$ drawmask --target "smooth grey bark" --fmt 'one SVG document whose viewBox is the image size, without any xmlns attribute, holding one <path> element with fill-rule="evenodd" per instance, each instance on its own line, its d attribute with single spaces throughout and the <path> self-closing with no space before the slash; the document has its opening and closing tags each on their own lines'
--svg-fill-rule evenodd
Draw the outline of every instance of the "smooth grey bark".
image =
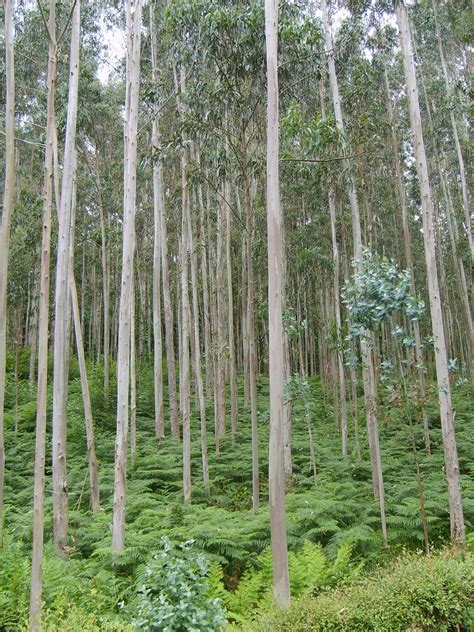
<svg viewBox="0 0 474 632">
<path fill-rule="evenodd" d="M 387 106 L 388 118 L 391 134 L 392 151 L 394 167 L 395 177 L 402 218 L 403 239 L 404 243 L 405 259 L 406 266 L 410 274 L 410 284 L 413 295 L 416 295 L 416 291 L 410 233 L 409 229 L 407 205 L 406 193 L 399 156 L 398 143 L 394 121 L 393 110 L 390 95 L 390 90 L 386 66 L 384 64 L 384 79 L 387 98 Z M 421 344 L 421 338 L 419 322 L 414 320 L 413 325 L 413 329 L 415 340 L 415 350 L 417 365 L 419 395 L 422 403 L 423 431 L 426 452 L 430 452 L 430 437 L 427 411 L 424 403 L 426 392 L 425 386 L 424 363 L 424 356 Z"/>
<path fill-rule="evenodd" d="M 37 395 L 33 512 L 31 579 L 29 615 L 29 632 L 41 632 L 42 578 L 43 543 L 44 531 L 44 502 L 47 396 L 48 333 L 50 280 L 50 251 L 53 190 L 53 151 L 55 120 L 55 94 L 57 61 L 55 0 L 50 0 L 50 7 L 48 24 L 49 34 L 47 92 L 47 107 L 44 178 L 43 185 L 42 234 L 40 282 L 38 308 L 38 350 Z"/>
<path fill-rule="evenodd" d="M 69 266 L 75 159 L 76 126 L 78 103 L 80 33 L 80 0 L 76 0 L 71 21 L 71 37 L 69 71 L 69 86 L 64 160 L 60 202 L 58 212 L 58 221 L 59 225 L 56 272 L 54 339 L 53 394 L 52 435 L 53 503 L 53 538 L 57 552 L 64 555 L 67 542 L 68 520 L 68 498 L 66 456 L 66 444 L 67 424 L 66 415 L 69 350 L 68 345 L 68 333 L 70 320 L 69 301 Z"/>
<path fill-rule="evenodd" d="M 112 550 L 117 551 L 123 550 L 125 542 L 125 521 L 127 442 L 129 415 L 131 304 L 132 292 L 132 278 L 134 267 L 134 248 L 135 224 L 138 110 L 140 77 L 140 54 L 142 11 L 141 0 L 126 0 L 127 41 L 126 100 L 124 131 L 124 209 L 123 232 L 122 271 L 119 311 L 118 335 L 117 376 L 118 387 L 117 398 L 117 425 L 115 449 L 114 484 L 113 518 L 112 525 Z"/>
<path fill-rule="evenodd" d="M 237 430 L 238 416 L 238 407 L 237 376 L 235 343 L 234 320 L 234 310 L 232 280 L 231 253 L 231 208 L 229 202 L 226 204 L 226 261 L 227 283 L 228 332 L 229 358 L 229 376 L 231 396 L 231 429 L 233 438 Z M 230 192 L 230 188 L 226 182 L 226 188 L 225 199 L 229 200 Z"/>
<path fill-rule="evenodd" d="M 378 499 L 380 511 L 382 532 L 385 545 L 387 544 L 387 531 L 385 511 L 385 498 L 379 440 L 377 417 L 377 397 L 374 364 L 370 343 L 371 337 L 370 332 L 364 332 L 361 342 L 362 367 L 367 428 L 367 432 L 371 457 L 374 496 Z M 337 129 L 343 134 L 344 126 L 340 96 L 336 72 L 332 38 L 326 0 L 321 0 L 321 6 L 325 38 L 325 43 L 328 55 L 329 78 Z M 351 209 L 353 236 L 354 257 L 359 270 L 361 265 L 362 255 L 362 239 L 360 215 L 357 193 L 353 176 L 350 174 L 347 189 Z M 346 170 L 350 173 L 350 165 L 346 159 L 343 163 Z"/>
<path fill-rule="evenodd" d="M 427 279 L 434 344 L 434 350 L 444 452 L 451 528 L 451 537 L 454 542 L 462 544 L 465 542 L 465 528 L 461 492 L 459 467 L 447 359 L 446 342 L 442 314 L 435 246 L 435 239 L 433 218 L 434 212 L 423 134 L 415 69 L 412 48 L 408 14 L 404 2 L 399 2 L 396 11 L 408 97 L 411 128 L 421 197 L 425 257 L 427 272 Z"/>
<path fill-rule="evenodd" d="M 153 170 L 153 197 L 154 219 L 153 264 L 153 328 L 154 350 L 154 390 L 155 412 L 155 434 L 157 438 L 163 438 L 165 433 L 164 424 L 163 389 L 162 362 L 161 296 L 161 219 L 164 215 L 164 196 L 162 167 L 161 160 L 154 155 Z M 157 46 L 153 15 L 153 4 L 150 5 L 151 58 L 152 62 L 152 82 L 157 82 Z M 151 140 L 153 149 L 158 151 L 159 140 L 158 114 L 154 113 L 152 124 L 152 133 Z"/>
<path fill-rule="evenodd" d="M 465 227 L 472 260 L 474 260 L 474 243 L 472 233 L 472 226 L 471 213 L 469 197 L 469 190 L 467 182 L 465 164 L 461 146 L 459 138 L 458 127 L 453 110 L 450 108 L 450 120 L 459 168 L 463 205 Z M 446 91 L 448 98 L 451 94 L 451 89 L 446 60 L 444 52 L 443 41 L 439 26 L 439 22 L 437 12 L 437 1 L 433 0 L 432 4 L 436 35 Z"/>
<path fill-rule="evenodd" d="M 15 95 L 14 58 L 14 31 L 13 18 L 14 0 L 5 0 L 5 46 L 6 92 L 5 115 L 5 176 L 3 196 L 3 209 L 0 218 L 0 548 L 3 544 L 4 478 L 5 466 L 4 425 L 4 407 L 6 372 L 7 301 L 8 258 L 10 239 L 11 219 L 14 201 L 15 169 L 14 129 Z"/>
<path fill-rule="evenodd" d="M 279 106 L 278 83 L 278 0 L 265 0 L 265 22 L 267 77 L 267 217 L 268 243 L 268 289 L 269 345 L 270 406 L 269 481 L 269 492 L 273 577 L 273 592 L 276 604 L 280 607 L 287 607 L 290 602 L 290 595 L 285 507 L 284 434 L 283 396 L 284 390 L 284 343 L 282 315 L 282 275 L 283 271 L 282 252 L 282 217 L 280 205 L 279 176 Z"/>
</svg>

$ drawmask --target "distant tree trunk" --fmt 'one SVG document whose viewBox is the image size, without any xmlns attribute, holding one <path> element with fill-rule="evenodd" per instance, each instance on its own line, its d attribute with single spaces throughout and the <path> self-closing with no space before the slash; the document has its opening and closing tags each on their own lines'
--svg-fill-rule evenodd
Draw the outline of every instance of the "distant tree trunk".
<svg viewBox="0 0 474 632">
<path fill-rule="evenodd" d="M 341 427 L 342 453 L 343 457 L 347 457 L 348 453 L 347 405 L 345 379 L 342 345 L 342 330 L 339 291 L 339 253 L 336 232 L 336 212 L 334 196 L 332 190 L 329 193 L 329 204 L 331 224 L 331 231 L 333 252 L 334 278 L 333 282 L 335 322 L 336 322 L 337 336 L 336 342 L 337 346 L 337 369 L 339 381 L 339 393 L 341 408 Z"/>
<path fill-rule="evenodd" d="M 95 451 L 95 445 L 92 410 L 88 381 L 81 326 L 76 284 L 72 268 L 71 267 L 69 281 L 71 296 L 72 309 L 78 356 L 84 412 L 86 432 L 88 464 L 90 484 L 90 498 L 91 508 L 94 513 L 100 510 L 99 482 L 98 481 L 98 464 Z"/>
<path fill-rule="evenodd" d="M 384 542 L 387 543 L 387 532 L 385 510 L 384 489 L 377 418 L 377 395 L 375 383 L 375 374 L 373 356 L 366 339 L 370 335 L 366 331 L 361 341 L 361 349 L 363 373 L 364 394 L 367 422 L 367 431 L 371 456 L 374 496 L 378 498 L 381 518 L 381 524 Z M 321 0 L 321 6 L 325 37 L 325 43 L 328 54 L 329 75 L 336 125 L 340 132 L 344 133 L 344 127 L 340 97 L 335 65 L 334 53 L 326 0 Z M 348 184 L 348 195 L 351 208 L 354 250 L 354 257 L 360 269 L 362 254 L 362 241 L 360 215 L 354 179 L 351 174 Z M 345 159 L 344 166 L 350 174 L 350 166 Z"/>
<path fill-rule="evenodd" d="M 137 406 L 136 364 L 136 302 L 135 287 L 136 285 L 135 276 L 132 271 L 131 309 L 130 316 L 130 453 L 132 470 L 136 468 L 137 452 L 136 418 Z"/>
<path fill-rule="evenodd" d="M 201 349 L 199 323 L 198 284 L 197 271 L 197 259 L 192 227 L 192 223 L 190 213 L 188 213 L 188 236 L 190 255 L 191 273 L 193 328 L 194 359 L 195 367 L 197 397 L 198 401 L 200 416 L 200 426 L 201 452 L 203 475 L 203 481 L 205 486 L 209 485 L 208 451 L 207 442 L 206 415 L 206 405 L 201 365 Z"/>
<path fill-rule="evenodd" d="M 110 280 L 107 259 L 106 227 L 100 187 L 98 185 L 99 207 L 99 212 L 101 231 L 101 254 L 102 272 L 103 294 L 103 343 L 104 383 L 104 393 L 107 400 L 109 394 L 110 372 L 110 308 L 109 304 L 110 300 Z"/>
<path fill-rule="evenodd" d="M 252 196 L 247 172 L 245 168 L 243 175 L 246 212 L 246 229 L 247 241 L 246 245 L 247 291 L 247 309 L 246 320 L 247 326 L 249 389 L 251 414 L 252 448 L 252 504 L 254 510 L 258 509 L 260 503 L 259 496 L 259 465 L 257 409 L 256 368 L 255 316 L 254 285 L 253 263 L 252 259 L 253 251 L 253 219 Z"/>
<path fill-rule="evenodd" d="M 49 316 L 51 223 L 53 191 L 53 147 L 55 132 L 55 100 L 56 68 L 57 64 L 55 0 L 50 0 L 48 26 L 50 39 L 48 53 L 47 100 L 47 113 L 45 147 L 45 164 L 44 171 L 41 260 L 38 318 L 38 364 L 35 454 L 32 546 L 30 603 L 29 612 L 29 632 L 41 632 L 42 574 L 44 524 L 44 492 L 46 436 L 47 397 L 48 331 Z"/>
<path fill-rule="evenodd" d="M 3 547 L 3 527 L 5 454 L 4 437 L 4 407 L 6 372 L 7 301 L 7 282 L 11 219 L 14 201 L 15 169 L 14 127 L 15 97 L 14 64 L 14 37 L 13 16 L 14 0 L 6 0 L 5 7 L 5 45 L 6 59 L 5 63 L 6 77 L 5 132 L 5 174 L 3 204 L 3 211 L 0 217 L 0 547 Z"/>
<path fill-rule="evenodd" d="M 113 551 L 120 551 L 124 548 L 125 538 L 125 510 L 126 486 L 127 443 L 129 407 L 130 363 L 131 299 L 134 252 L 136 185 L 138 107 L 140 79 L 140 53 L 142 10 L 141 0 L 126 0 L 127 46 L 127 69 L 126 73 L 127 89 L 124 140 L 125 149 L 124 172 L 124 210 L 123 233 L 122 272 L 120 295 L 117 370 L 118 391 L 117 396 L 117 426 L 115 450 L 114 495 L 113 507 L 112 546 Z"/>
<path fill-rule="evenodd" d="M 227 283 L 228 330 L 229 344 L 229 372 L 231 396 L 231 428 L 232 434 L 234 437 L 237 430 L 238 416 L 237 385 L 237 375 L 235 345 L 234 318 L 234 310 L 232 280 L 231 253 L 231 210 L 229 196 L 230 198 L 230 188 L 227 184 L 225 188 L 225 197 L 227 201 L 226 208 L 226 259 Z"/>
<path fill-rule="evenodd" d="M 413 261 L 408 220 L 406 193 L 402 175 L 402 171 L 398 151 L 398 144 L 394 122 L 392 104 L 390 98 L 390 93 L 387 70 L 384 64 L 384 78 L 387 97 L 387 108 L 391 133 L 392 150 L 395 175 L 402 218 L 403 237 L 405 253 L 405 262 L 410 274 L 410 282 L 412 294 L 416 295 Z M 428 417 L 424 401 L 425 399 L 425 389 L 424 362 L 423 351 L 421 347 L 421 338 L 419 322 L 414 320 L 413 327 L 415 339 L 415 350 L 418 369 L 418 386 L 422 409 L 424 442 L 426 451 L 430 453 L 430 437 L 429 432 Z"/>
<path fill-rule="evenodd" d="M 204 351 L 206 366 L 205 370 L 206 382 L 206 395 L 208 399 L 213 391 L 213 366 L 211 346 L 211 334 L 210 311 L 209 299 L 208 276 L 207 250 L 205 210 L 202 189 L 202 185 L 198 182 L 198 198 L 200 214 L 199 229 L 199 236 L 200 264 L 202 287 L 202 299 L 204 330 Z M 199 165 L 200 155 L 196 151 L 196 161 Z"/>
<path fill-rule="evenodd" d="M 192 485 L 191 480 L 191 427 L 190 404 L 191 397 L 190 376 L 190 321 L 189 282 L 189 251 L 190 247 L 188 230 L 190 223 L 190 205 L 187 166 L 186 140 L 183 135 L 180 160 L 181 166 L 181 184 L 182 206 L 181 231 L 181 259 L 180 263 L 181 271 L 181 325 L 180 384 L 180 392 L 182 411 L 183 445 L 183 495 L 185 504 L 191 500 Z M 177 92 L 182 94 L 185 90 L 185 75 L 184 68 L 180 67 L 180 87 Z M 183 105 L 178 97 L 178 105 L 179 115 L 183 116 Z M 177 85 L 177 78 L 175 74 L 175 82 Z"/>
<path fill-rule="evenodd" d="M 451 537 L 453 541 L 462 544 L 465 540 L 465 532 L 458 461 L 447 359 L 445 335 L 442 317 L 436 256 L 433 218 L 434 212 L 422 128 L 415 68 L 412 50 L 410 29 L 407 11 L 404 2 L 399 2 L 396 10 L 408 96 L 411 128 L 413 137 L 417 171 L 420 188 L 423 224 L 423 234 L 427 274 L 428 291 L 430 300 L 430 310 L 434 341 L 434 349 L 443 440 L 451 526 Z"/>
<path fill-rule="evenodd" d="M 474 244 L 471 226 L 471 211 L 469 201 L 469 193 L 463 155 L 458 133 L 458 129 L 453 109 L 449 109 L 450 119 L 453 136 L 459 168 L 463 205 L 466 232 L 471 255 L 471 259 L 474 259 Z M 451 92 L 450 83 L 443 45 L 443 41 L 439 26 L 439 22 L 437 12 L 437 1 L 433 0 L 432 4 L 436 35 L 436 40 L 438 44 L 441 64 L 445 83 L 446 93 L 449 98 Z"/>
<path fill-rule="evenodd" d="M 73 192 L 73 183 L 75 164 L 75 147 L 78 100 L 80 36 L 80 0 L 76 0 L 72 18 L 70 58 L 69 87 L 64 161 L 60 203 L 58 215 L 59 228 L 57 254 L 54 335 L 53 402 L 52 427 L 53 454 L 52 459 L 53 481 L 53 538 L 58 554 L 65 554 L 68 525 L 68 497 L 66 463 L 66 418 L 68 367 L 69 356 L 68 339 L 69 319 L 70 313 L 68 308 L 69 284 L 68 275 L 69 265 Z"/>
<path fill-rule="evenodd" d="M 217 242 L 216 246 L 217 260 L 216 265 L 217 295 L 217 349 L 216 378 L 215 382 L 216 390 L 216 452 L 220 452 L 220 443 L 226 432 L 226 396 L 225 373 L 226 358 L 227 352 L 226 346 L 225 323 L 228 318 L 228 315 L 225 304 L 225 284 L 226 276 L 225 261 L 224 218 L 225 214 L 224 207 L 224 203 L 222 199 L 225 195 L 224 187 L 222 187 L 223 197 L 219 196 L 217 202 Z"/>
<path fill-rule="evenodd" d="M 162 357 L 161 301 L 161 285 L 160 281 L 161 269 L 161 218 L 165 215 L 164 204 L 163 178 L 161 160 L 154 154 L 153 159 L 153 192 L 154 226 L 153 273 L 153 328 L 154 350 L 154 379 L 155 413 L 155 434 L 157 438 L 163 438 L 165 433 L 164 426 Z M 152 61 L 152 82 L 157 82 L 157 46 L 153 15 L 153 5 L 150 4 L 151 57 Z M 154 114 L 152 125 L 152 147 L 154 151 L 158 151 L 159 143 L 158 115 Z"/>
<path fill-rule="evenodd" d="M 279 177 L 279 155 L 278 52 L 278 7 L 277 0 L 265 0 L 265 21 L 268 95 L 267 108 L 267 219 L 268 241 L 268 288 L 269 344 L 270 405 L 269 485 L 269 494 L 273 571 L 273 591 L 276 603 L 280 607 L 288 607 L 290 600 L 287 541 L 285 517 L 285 482 L 283 438 L 284 347 L 282 313 L 282 218 L 280 206 Z"/>
</svg>

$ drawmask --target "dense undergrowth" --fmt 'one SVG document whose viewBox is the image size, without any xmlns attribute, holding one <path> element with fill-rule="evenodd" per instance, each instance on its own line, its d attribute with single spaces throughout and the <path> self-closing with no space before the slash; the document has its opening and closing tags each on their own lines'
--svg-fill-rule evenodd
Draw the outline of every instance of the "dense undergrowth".
<svg viewBox="0 0 474 632">
<path fill-rule="evenodd" d="M 71 366 L 68 411 L 68 470 L 70 497 L 70 535 L 68 559 L 57 559 L 50 544 L 46 544 L 44 574 L 45 630 L 126 630 L 136 619 L 146 574 L 154 552 L 160 552 L 164 536 L 177 543 L 193 540 L 192 550 L 206 554 L 205 586 L 198 599 L 219 599 L 229 621 L 246 627 L 255 616 L 271 607 L 271 561 L 268 550 L 270 535 L 268 511 L 264 503 L 267 494 L 268 380 L 258 379 L 262 509 L 254 513 L 251 508 L 251 446 L 249 416 L 240 397 L 239 429 L 234 446 L 229 435 L 218 457 L 210 448 L 210 490 L 206 490 L 200 481 L 199 418 L 193 409 L 193 494 L 190 506 L 182 505 L 181 445 L 169 438 L 159 442 L 154 438 L 152 365 L 144 362 L 139 369 L 138 436 L 138 459 L 136 469 L 128 473 L 126 551 L 112 560 L 110 531 L 113 482 L 115 399 L 103 397 L 101 367 L 90 367 L 90 380 L 100 472 L 101 511 L 93 515 L 88 508 L 89 500 L 85 433 L 78 371 L 74 361 Z M 372 584 L 383 605 L 392 579 L 369 579 L 374 566 L 389 563 L 406 549 L 415 551 L 424 548 L 419 506 L 420 481 L 416 476 L 414 443 L 420 470 L 431 546 L 440 550 L 449 538 L 449 513 L 444 477 L 441 432 L 434 389 L 428 401 L 432 452 L 426 455 L 416 409 L 409 424 L 399 403 L 383 396 L 379 415 L 390 549 L 383 550 L 377 504 L 373 499 L 370 466 L 361 418 L 361 441 L 366 455 L 360 461 L 353 452 L 347 460 L 341 458 L 339 433 L 335 430 L 331 401 L 324 397 L 320 382 L 312 380 L 309 406 L 316 449 L 317 479 L 315 486 L 310 460 L 303 402 L 295 401 L 293 409 L 293 477 L 288 486 L 287 507 L 292 593 L 297 596 L 324 594 L 291 610 L 286 619 L 258 619 L 261 629 L 304 630 L 407 629 L 385 626 L 363 627 L 367 617 L 378 617 L 376 606 L 369 604 L 357 628 L 350 617 L 370 595 Z M 16 388 L 12 370 L 8 375 L 6 405 L 6 538 L 0 554 L 0 630 L 22 630 L 27 620 L 32 519 L 32 496 L 34 459 L 35 391 L 27 382 L 27 355 L 21 357 L 17 412 L 15 408 Z M 467 385 L 455 387 L 456 426 L 467 530 L 474 524 L 474 413 Z M 437 601 L 443 585 L 437 580 L 444 562 L 407 556 L 395 565 L 395 577 L 412 576 L 403 571 L 404 564 L 415 573 L 427 572 L 426 599 Z M 451 559 L 453 584 L 443 584 L 453 597 L 459 579 L 466 578 L 467 596 L 462 605 L 472 597 L 472 576 L 466 576 L 467 561 Z M 46 539 L 51 535 L 51 465 L 46 461 Z M 315 617 L 328 618 L 327 627 L 310 627 L 309 620 Z M 412 622 L 427 625 L 428 618 L 419 618 L 414 609 Z M 208 429 L 212 437 L 213 414 L 208 406 Z M 447 630 L 456 617 L 456 609 L 446 619 Z M 348 624 L 334 612 L 348 611 Z M 390 608 L 380 606 L 380 613 L 389 618 Z M 455 623 L 464 624 L 460 611 Z"/>
</svg>

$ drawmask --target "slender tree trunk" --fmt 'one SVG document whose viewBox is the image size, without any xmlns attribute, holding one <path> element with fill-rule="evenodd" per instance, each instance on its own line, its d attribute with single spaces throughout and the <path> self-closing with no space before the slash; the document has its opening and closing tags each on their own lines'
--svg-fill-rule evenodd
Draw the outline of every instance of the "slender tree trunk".
<svg viewBox="0 0 474 632">
<path fill-rule="evenodd" d="M 190 405 L 191 396 L 190 377 L 190 319 L 189 286 L 189 271 L 190 247 L 188 230 L 190 225 L 190 204 L 187 165 L 186 140 L 183 135 L 180 160 L 181 164 L 181 189 L 182 201 L 181 236 L 181 320 L 181 324 L 180 389 L 183 436 L 183 492 L 184 502 L 188 503 L 191 499 L 192 484 L 191 479 L 191 428 Z M 176 71 L 174 75 L 178 93 L 183 93 L 185 89 L 185 75 L 184 68 L 180 67 L 180 85 L 178 89 Z M 183 105 L 178 97 L 178 105 L 179 117 L 183 116 Z"/>
<path fill-rule="evenodd" d="M 53 151 L 55 120 L 55 93 L 57 60 L 56 55 L 56 31 L 55 0 L 50 0 L 48 25 L 49 37 L 47 91 L 47 114 L 45 148 L 45 165 L 44 170 L 41 261 L 38 315 L 38 368 L 34 483 L 32 551 L 29 620 L 29 632 L 41 632 L 42 575 L 44 520 L 44 492 L 46 436 L 47 395 L 48 333 L 50 281 L 50 252 L 53 187 Z"/>
<path fill-rule="evenodd" d="M 282 218 L 280 206 L 279 179 L 279 153 L 278 54 L 278 7 L 277 0 L 265 0 L 265 21 L 268 93 L 267 110 L 267 219 L 268 241 L 268 291 L 269 339 L 270 409 L 269 484 L 269 493 L 273 572 L 273 591 L 276 603 L 280 607 L 289 606 L 290 596 L 285 509 L 285 481 L 283 440 L 284 436 L 283 427 L 284 353 L 282 311 Z"/>
<path fill-rule="evenodd" d="M 136 417 L 137 407 L 137 395 L 136 372 L 136 358 L 137 354 L 136 349 L 136 300 L 135 289 L 136 283 L 134 274 L 132 271 L 131 309 L 130 318 L 130 453 L 132 470 L 136 468 L 137 452 Z"/>
<path fill-rule="evenodd" d="M 231 210 L 229 196 L 230 198 L 230 188 L 227 184 L 225 188 L 226 192 L 225 196 L 227 201 L 226 210 L 226 259 L 227 283 L 228 330 L 229 348 L 229 372 L 231 396 L 231 429 L 233 438 L 237 430 L 238 416 L 237 387 L 237 375 L 235 345 L 234 322 L 234 310 L 232 280 L 231 253 Z"/>
<path fill-rule="evenodd" d="M 456 441 L 447 360 L 445 335 L 442 317 L 435 246 L 433 218 L 434 212 L 422 128 L 414 61 L 413 57 L 408 16 L 404 2 L 400 2 L 396 9 L 408 96 L 411 128 L 413 137 L 417 171 L 420 187 L 423 223 L 423 235 L 425 250 L 428 290 L 430 301 L 430 309 L 434 341 L 434 349 L 444 451 L 451 527 L 452 541 L 463 544 L 465 540 L 465 532 Z"/>
<path fill-rule="evenodd" d="M 390 98 L 390 91 L 386 66 L 384 64 L 384 77 L 387 96 L 387 108 L 391 133 L 392 150 L 395 176 L 402 217 L 403 236 L 406 266 L 410 273 L 410 282 L 412 294 L 416 295 L 416 291 L 414 273 L 410 233 L 409 229 L 406 194 L 399 157 L 398 148 L 398 142 L 395 129 L 392 105 Z M 415 339 L 415 350 L 418 369 L 418 386 L 422 409 L 424 441 L 426 451 L 430 453 L 430 437 L 429 432 L 428 417 L 425 405 L 425 384 L 423 351 L 421 345 L 421 338 L 419 322 L 413 320 L 413 328 Z"/>
<path fill-rule="evenodd" d="M 71 268 L 69 282 L 71 295 L 72 309 L 77 348 L 82 392 L 83 396 L 84 413 L 86 430 L 88 464 L 90 484 L 91 504 L 91 508 L 94 513 L 100 510 L 99 482 L 98 481 L 98 464 L 95 451 L 95 445 L 92 410 L 88 381 L 81 326 L 76 284 L 73 271 Z"/>
<path fill-rule="evenodd" d="M 154 386 L 155 408 L 155 434 L 157 438 L 163 438 L 165 433 L 164 426 L 162 356 L 161 302 L 161 285 L 160 281 L 161 269 L 161 219 L 164 215 L 164 196 L 162 167 L 161 160 L 153 155 L 153 191 L 154 225 L 153 274 L 153 328 L 154 350 Z M 153 15 L 153 4 L 150 5 L 151 56 L 152 60 L 152 82 L 157 82 L 157 46 Z M 154 114 L 152 125 L 152 146 L 154 151 L 158 151 L 159 143 L 158 115 Z"/>
<path fill-rule="evenodd" d="M 58 216 L 59 226 L 56 273 L 54 342 L 53 395 L 52 434 L 53 451 L 52 459 L 53 481 L 53 537 L 57 552 L 61 554 L 65 553 L 68 525 L 68 497 L 66 463 L 66 418 L 68 367 L 69 351 L 68 347 L 69 311 L 68 307 L 69 285 L 68 276 L 70 249 L 73 184 L 75 164 L 75 146 L 79 75 L 80 25 L 80 0 L 77 0 L 73 11 L 70 56 L 70 72 L 64 161 L 60 203 Z"/>
<path fill-rule="evenodd" d="M 252 502 L 254 510 L 258 509 L 260 501 L 259 496 L 259 466 L 257 408 L 256 369 L 255 317 L 254 290 L 254 280 L 252 254 L 253 254 L 253 216 L 252 199 L 247 171 L 245 168 L 243 176 L 245 196 L 246 214 L 246 230 L 247 238 L 246 251 L 247 259 L 246 263 L 247 271 L 247 313 L 246 317 L 247 325 L 249 388 L 251 416 L 252 448 Z"/>
<path fill-rule="evenodd" d="M 374 495 L 379 501 L 383 537 L 385 545 L 387 541 L 387 531 L 385 513 L 384 489 L 377 418 L 376 414 L 377 406 L 377 395 L 375 385 L 375 375 L 374 364 L 371 350 L 367 342 L 368 332 L 365 332 L 361 342 L 361 350 L 363 371 L 364 393 L 367 423 L 367 432 L 371 456 Z M 326 0 L 321 0 L 321 6 L 325 37 L 325 41 L 328 57 L 329 74 L 336 125 L 340 132 L 344 133 L 344 126 L 333 49 L 333 43 L 331 34 Z M 354 257 L 360 269 L 362 254 L 362 241 L 360 215 L 354 179 L 350 174 L 348 185 L 348 195 L 351 208 L 354 249 Z M 345 160 L 344 167 L 350 173 L 350 164 Z"/>
<path fill-rule="evenodd" d="M 5 43 L 6 59 L 5 63 L 6 75 L 5 133 L 5 175 L 3 205 L 3 210 L 0 220 L 0 547 L 3 547 L 3 527 L 5 454 L 4 439 L 4 407 L 6 372 L 7 301 L 7 282 L 11 219 L 14 201 L 15 169 L 14 128 L 15 94 L 14 65 L 14 35 L 13 16 L 14 0 L 5 0 Z"/>
<path fill-rule="evenodd" d="M 458 129 L 454 113 L 450 108 L 450 120 L 459 168 L 463 205 L 466 232 L 472 260 L 474 260 L 474 244 L 471 226 L 471 211 L 469 201 L 469 193 L 463 155 L 458 133 Z M 440 59 L 445 83 L 446 93 L 448 97 L 451 95 L 450 83 L 443 45 L 443 41 L 439 26 L 439 22 L 437 12 L 437 1 L 433 0 L 432 4 L 436 35 L 436 40 L 438 44 Z"/>
<path fill-rule="evenodd" d="M 110 372 L 110 309 L 109 305 L 110 291 L 110 284 L 109 271 L 107 261 L 107 252 L 106 229 L 103 204 L 99 185 L 98 187 L 100 224 L 101 228 L 101 254 L 102 272 L 103 294 L 103 343 L 104 383 L 104 392 L 107 400 L 109 394 Z"/>
<path fill-rule="evenodd" d="M 137 151 L 138 102 L 140 80 L 140 51 L 142 12 L 141 0 L 127 0 L 126 5 L 127 27 L 127 69 L 126 74 L 127 88 L 124 142 L 125 146 L 124 175 L 124 210 L 123 233 L 122 274 L 120 296 L 117 370 L 118 391 L 117 396 L 117 426 L 115 450 L 114 489 L 112 535 L 112 547 L 114 551 L 122 551 L 125 543 L 125 508 L 126 486 L 127 444 L 129 405 L 130 363 L 131 299 L 134 251 Z"/>
<path fill-rule="evenodd" d="M 222 197 L 225 197 L 225 190 L 223 186 L 223 195 L 218 197 L 217 204 L 217 242 L 216 246 L 217 256 L 217 267 L 216 271 L 217 289 L 217 351 L 216 374 L 216 401 L 217 405 L 216 414 L 216 451 L 220 452 L 220 443 L 226 432 L 226 396 L 225 373 L 226 358 L 227 352 L 226 345 L 225 322 L 228 317 L 228 313 L 225 304 L 225 286 L 226 278 L 225 259 L 224 218 L 225 212 Z"/>
<path fill-rule="evenodd" d="M 341 333 L 342 329 L 339 292 L 339 253 L 336 232 L 336 213 L 334 196 L 332 190 L 329 193 L 329 204 L 331 223 L 331 230 L 333 253 L 334 277 L 333 281 L 334 303 L 334 307 L 337 335 L 337 352 L 337 369 L 339 381 L 339 393 L 341 409 L 341 437 L 342 453 L 343 457 L 347 457 L 348 453 L 347 405 L 345 379 L 342 345 Z"/>
<path fill-rule="evenodd" d="M 208 276 L 207 250 L 205 210 L 202 190 L 202 186 L 199 182 L 198 187 L 198 198 L 200 213 L 199 231 L 200 249 L 200 263 L 202 287 L 203 320 L 204 324 L 204 351 L 206 366 L 205 372 L 206 380 L 206 395 L 208 399 L 213 391 L 213 366 L 211 344 L 211 333 L 210 312 L 209 299 Z M 196 161 L 199 166 L 200 163 L 200 154 L 196 151 Z"/>
</svg>

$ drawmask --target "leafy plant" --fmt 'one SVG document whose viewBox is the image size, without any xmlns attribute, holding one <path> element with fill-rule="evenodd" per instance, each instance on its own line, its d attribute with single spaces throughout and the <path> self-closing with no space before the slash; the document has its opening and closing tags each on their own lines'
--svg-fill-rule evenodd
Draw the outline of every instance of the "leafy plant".
<svg viewBox="0 0 474 632">
<path fill-rule="evenodd" d="M 162 632 L 212 632 L 221 630 L 226 622 L 225 613 L 218 599 L 210 596 L 208 587 L 204 579 L 209 569 L 205 556 L 192 547 L 192 540 L 175 547 L 167 538 L 162 538 L 162 551 L 153 555 L 152 559 L 138 575 L 138 596 L 132 607 L 135 611 L 133 618 L 133 625 L 144 632 L 156 630 Z"/>
</svg>

